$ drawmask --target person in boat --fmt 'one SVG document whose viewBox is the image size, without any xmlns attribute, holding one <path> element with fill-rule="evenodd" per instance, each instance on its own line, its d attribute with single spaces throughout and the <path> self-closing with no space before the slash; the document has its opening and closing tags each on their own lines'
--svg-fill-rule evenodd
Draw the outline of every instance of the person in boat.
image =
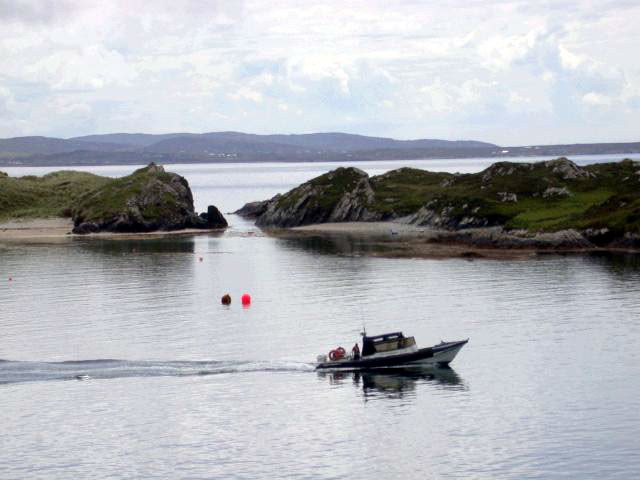
<svg viewBox="0 0 640 480">
<path fill-rule="evenodd" d="M 360 350 L 357 342 L 354 346 L 352 349 L 352 358 L 355 360 L 359 360 L 360 358 Z"/>
</svg>

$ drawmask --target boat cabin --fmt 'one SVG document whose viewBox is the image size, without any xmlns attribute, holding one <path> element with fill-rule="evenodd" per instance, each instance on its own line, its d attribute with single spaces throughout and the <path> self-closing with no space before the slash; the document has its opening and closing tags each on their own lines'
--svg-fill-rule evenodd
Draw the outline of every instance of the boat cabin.
<svg viewBox="0 0 640 480">
<path fill-rule="evenodd" d="M 363 336 L 363 341 L 362 356 L 365 357 L 377 353 L 390 352 L 396 350 L 408 348 L 416 345 L 415 338 L 413 337 L 404 337 L 402 332 L 396 332 L 375 336 Z"/>
</svg>

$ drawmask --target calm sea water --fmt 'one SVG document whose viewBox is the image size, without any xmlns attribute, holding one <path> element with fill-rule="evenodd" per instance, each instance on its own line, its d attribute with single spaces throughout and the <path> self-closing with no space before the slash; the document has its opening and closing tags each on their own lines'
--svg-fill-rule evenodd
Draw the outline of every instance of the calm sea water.
<svg viewBox="0 0 640 480">
<path fill-rule="evenodd" d="M 349 237 L 279 239 L 263 236 L 251 224 L 231 215 L 232 227 L 223 234 L 126 241 L 74 239 L 43 245 L 0 245 L 0 478 L 371 478 L 634 478 L 640 470 L 640 257 L 635 255 L 544 256 L 528 261 L 382 259 L 358 255 L 362 243 Z M 312 361 L 338 344 L 350 348 L 364 325 L 370 334 L 401 330 L 426 346 L 445 340 L 471 338 L 449 369 L 337 375 L 315 373 Z M 167 169 L 187 176 L 200 209 L 212 202 L 228 212 L 250 200 L 263 199 L 335 166 L 290 164 L 176 166 Z M 400 165 L 378 162 L 361 166 L 374 174 Z M 482 166 L 452 161 L 440 169 L 461 171 Z M 130 167 L 103 167 L 94 171 L 116 175 L 129 173 Z M 252 307 L 243 309 L 238 300 L 243 292 L 252 294 Z M 228 291 L 234 300 L 230 307 L 220 306 L 219 297 Z"/>
</svg>

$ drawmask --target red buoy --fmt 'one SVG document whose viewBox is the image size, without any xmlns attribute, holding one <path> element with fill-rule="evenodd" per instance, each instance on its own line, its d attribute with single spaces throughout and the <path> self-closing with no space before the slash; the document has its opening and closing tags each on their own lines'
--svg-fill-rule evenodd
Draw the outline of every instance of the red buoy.
<svg viewBox="0 0 640 480">
<path fill-rule="evenodd" d="M 199 257 L 199 261 L 202 262 L 203 261 L 203 257 Z"/>
<path fill-rule="evenodd" d="M 12 281 L 12 277 L 9 277 L 8 280 L 10 283 Z"/>
<path fill-rule="evenodd" d="M 241 302 L 243 306 L 247 306 L 250 305 L 251 301 L 251 298 L 249 294 L 245 293 L 246 294 L 243 294 L 241 298 Z"/>
</svg>

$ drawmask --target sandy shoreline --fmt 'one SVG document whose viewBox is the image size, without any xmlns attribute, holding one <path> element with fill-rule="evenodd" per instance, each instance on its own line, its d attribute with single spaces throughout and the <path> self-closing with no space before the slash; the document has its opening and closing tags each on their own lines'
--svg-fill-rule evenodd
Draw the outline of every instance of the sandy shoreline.
<svg viewBox="0 0 640 480">
<path fill-rule="evenodd" d="M 171 231 L 163 231 L 136 233 L 120 233 L 104 232 L 80 235 L 71 233 L 73 228 L 73 223 L 70 218 L 54 218 L 22 219 L 14 219 L 0 223 L 0 242 L 21 242 L 30 243 L 63 241 L 70 238 L 96 238 L 125 239 L 145 237 L 154 237 L 171 235 L 208 233 L 221 231 L 217 229 L 187 229 Z"/>
</svg>

